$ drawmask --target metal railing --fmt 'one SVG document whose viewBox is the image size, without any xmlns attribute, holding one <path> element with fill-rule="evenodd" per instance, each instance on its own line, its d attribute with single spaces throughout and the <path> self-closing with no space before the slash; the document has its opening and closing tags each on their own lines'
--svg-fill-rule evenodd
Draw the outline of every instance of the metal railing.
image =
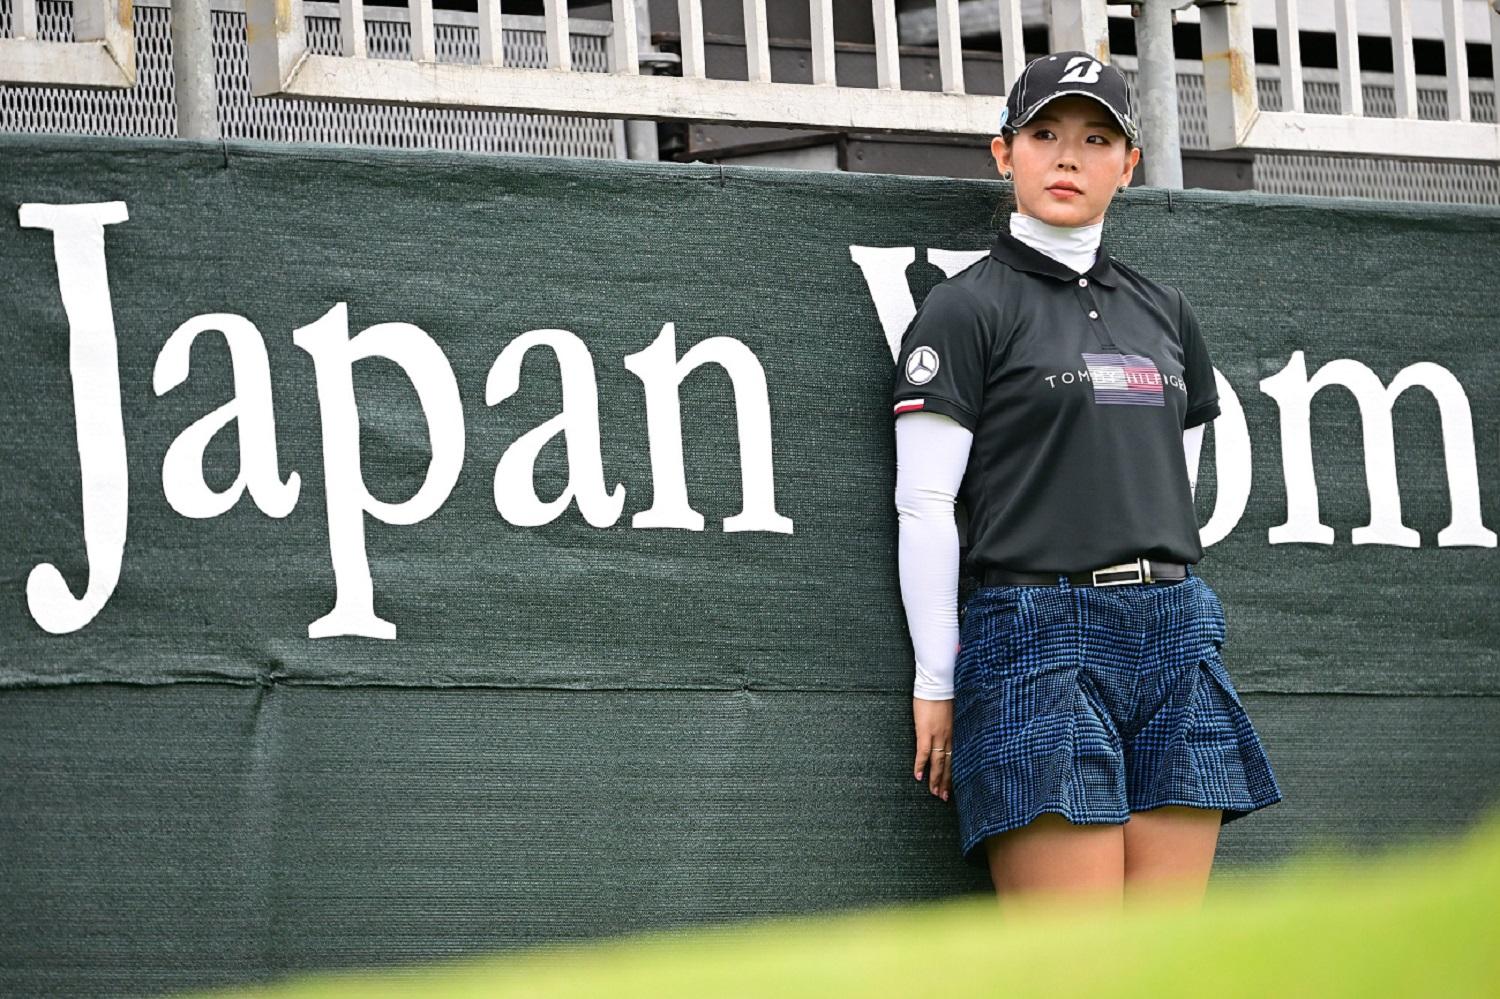
<svg viewBox="0 0 1500 999">
<path fill-rule="evenodd" d="M 701 0 L 678 0 L 681 76 L 643 74 L 642 62 L 662 62 L 660 54 L 642 53 L 636 20 L 638 0 L 611 0 L 612 21 L 568 19 L 566 0 L 544 0 L 545 67 L 520 66 L 506 56 L 500 42 L 502 0 L 477 0 L 478 57 L 457 58 L 440 40 L 432 0 L 412 0 L 400 14 L 410 27 L 405 53 L 371 52 L 362 0 L 339 0 L 335 53 L 309 39 L 304 0 L 246 0 L 250 91 L 252 95 L 458 111 L 537 112 L 601 119 L 671 120 L 921 134 L 992 135 L 998 98 L 966 92 L 959 9 L 973 16 L 976 0 L 936 0 L 927 21 L 938 50 L 938 90 L 903 89 L 898 46 L 896 0 L 847 0 L 872 4 L 876 86 L 847 86 L 837 78 L 832 0 L 808 0 L 810 84 L 772 80 L 765 0 L 742 0 L 747 71 L 742 80 L 708 77 Z M 1315 0 L 1331 6 L 1337 41 L 1338 111 L 1311 110 L 1312 69 L 1304 72 L 1297 43 L 1301 0 L 1276 0 L 1281 105 L 1263 106 L 1257 91 L 1250 0 L 1144 0 L 1176 7 L 1196 5 L 1202 33 L 1209 148 L 1500 162 L 1500 126 L 1475 114 L 1477 89 L 1469 79 L 1464 0 L 1440 0 L 1447 65 L 1442 117 L 1433 117 L 1431 100 L 1420 103 L 1413 50 L 1410 0 L 1386 0 L 1392 49 L 1394 109 L 1365 106 L 1356 22 L 1358 0 Z M 38 0 L 10 0 L 10 37 L 0 38 L 0 83 L 103 88 L 131 87 L 136 77 L 131 0 L 77 0 L 73 42 L 36 38 Z M 1078 48 L 1109 58 L 1108 21 L 1105 0 L 1049 0 L 1052 49 Z M 985 19 L 1000 32 L 1003 86 L 1008 88 L 1024 64 L 1020 0 L 982 0 Z M 567 39 L 584 25 L 601 36 L 608 59 L 605 71 L 580 71 Z M 1500 65 L 1500 0 L 1488 0 L 1484 15 Z"/>
<path fill-rule="evenodd" d="M 253 94 L 506 110 L 539 110 L 588 116 L 915 133 L 993 134 L 997 110 L 996 97 L 965 94 L 958 0 L 936 0 L 941 86 L 939 91 L 902 90 L 899 67 L 895 0 L 872 0 L 878 82 L 876 88 L 840 86 L 836 77 L 832 0 L 809 0 L 811 85 L 772 81 L 765 0 L 743 0 L 747 72 L 743 81 L 707 77 L 701 0 L 679 0 L 681 76 L 642 75 L 634 0 L 612 0 L 611 70 L 606 74 L 575 74 L 567 58 L 567 0 L 544 0 L 549 62 L 544 70 L 507 67 L 496 43 L 501 0 L 478 0 L 482 52 L 478 65 L 461 65 L 437 60 L 432 39 L 432 0 L 409 0 L 413 42 L 408 60 L 375 60 L 364 51 L 360 0 L 340 0 L 343 45 L 339 56 L 317 55 L 308 47 L 298 0 L 247 0 Z M 1108 52 L 1103 0 L 1053 0 L 1057 38 L 1068 46 Z M 1024 66 L 1019 0 L 993 0 L 999 13 L 1006 86 Z"/>
<path fill-rule="evenodd" d="M 193 0 L 211 9 L 212 21 L 206 74 L 213 80 L 215 134 L 223 138 L 600 158 L 625 158 L 624 122 L 572 116 L 251 97 L 243 0 Z M 0 84 L 0 131 L 14 132 L 173 137 L 186 135 L 179 122 L 183 109 L 176 78 L 185 54 L 168 0 L 134 0 L 133 26 L 138 80 L 132 88 L 106 88 Z M 365 19 L 367 45 L 372 57 L 405 58 L 410 42 L 406 8 L 370 7 Z M 478 31 L 474 13 L 438 10 L 434 16 L 439 57 L 459 61 L 478 60 Z M 544 66 L 546 59 L 541 18 L 506 14 L 504 21 L 505 58 L 514 66 Z M 608 23 L 576 18 L 570 34 L 571 60 L 576 71 L 605 72 Z M 304 3 L 309 41 L 314 51 L 334 55 L 339 49 L 341 28 L 337 3 Z M 38 28 L 41 38 L 59 41 L 74 38 L 72 0 L 38 0 Z M 11 0 L 0 0 L 0 37 L 10 31 Z"/>
<path fill-rule="evenodd" d="M 1205 87 L 1209 102 L 1209 148 L 1335 153 L 1485 161 L 1500 161 L 1500 126 L 1473 120 L 1463 0 L 1441 0 L 1447 95 L 1444 119 L 1421 118 L 1419 112 L 1411 20 L 1411 0 L 1387 0 L 1393 61 L 1394 116 L 1372 116 L 1364 105 L 1357 30 L 1357 0 L 1319 0 L 1333 4 L 1338 68 L 1339 114 L 1310 113 L 1305 106 L 1303 70 L 1299 47 L 1299 0 L 1276 0 L 1276 18 L 1283 109 L 1274 111 L 1261 108 L 1257 93 L 1250 9 L 1243 0 L 1197 0 L 1201 25 Z M 1489 0 L 1488 19 L 1491 45 L 1500 66 L 1500 0 Z"/>
<path fill-rule="evenodd" d="M 136 81 L 136 58 L 132 27 L 133 11 L 132 0 L 75 0 L 73 40 L 65 41 L 43 39 L 39 34 L 38 0 L 11 0 L 9 37 L 0 38 L 0 83 L 107 88 L 132 87 Z"/>
</svg>

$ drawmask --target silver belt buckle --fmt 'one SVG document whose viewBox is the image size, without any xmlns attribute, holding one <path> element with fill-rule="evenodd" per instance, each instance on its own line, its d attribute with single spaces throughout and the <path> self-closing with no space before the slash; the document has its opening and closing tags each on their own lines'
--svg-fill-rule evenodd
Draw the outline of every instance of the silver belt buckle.
<svg viewBox="0 0 1500 999">
<path fill-rule="evenodd" d="M 1091 572 L 1093 586 L 1101 586 L 1152 582 L 1150 574 L 1149 560 L 1141 557 L 1130 562 L 1099 568 Z M 1135 575 L 1125 578 L 1101 581 L 1099 577 L 1101 573 L 1105 574 L 1120 573 L 1132 573 Z"/>
</svg>

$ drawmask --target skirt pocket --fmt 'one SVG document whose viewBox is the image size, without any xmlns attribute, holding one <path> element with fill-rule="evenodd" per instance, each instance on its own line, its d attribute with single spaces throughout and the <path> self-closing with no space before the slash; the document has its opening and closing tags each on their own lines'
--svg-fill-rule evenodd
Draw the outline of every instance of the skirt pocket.
<svg viewBox="0 0 1500 999">
<path fill-rule="evenodd" d="M 1207 636 L 1216 649 L 1222 649 L 1227 638 L 1227 621 L 1223 604 L 1218 595 L 1209 584 L 1196 575 L 1192 578 L 1198 583 L 1197 592 L 1200 599 L 1200 607 Z"/>
<path fill-rule="evenodd" d="M 983 588 L 974 593 L 965 604 L 960 623 L 960 635 L 954 674 L 955 686 L 992 684 L 1012 656 L 1014 634 L 1021 624 L 1027 601 L 1027 587 L 1003 585 Z"/>
</svg>

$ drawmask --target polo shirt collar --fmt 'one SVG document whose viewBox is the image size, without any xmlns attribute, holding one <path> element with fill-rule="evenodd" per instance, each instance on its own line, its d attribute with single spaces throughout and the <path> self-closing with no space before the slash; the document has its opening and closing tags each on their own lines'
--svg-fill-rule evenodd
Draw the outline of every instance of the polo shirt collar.
<svg viewBox="0 0 1500 999">
<path fill-rule="evenodd" d="M 993 258 L 1018 270 L 1051 277 L 1061 281 L 1074 281 L 1080 275 L 1062 263 L 1028 245 L 1005 230 L 998 230 L 990 254 Z M 1113 288 L 1119 281 L 1105 241 L 1101 236 L 1094 263 L 1084 275 L 1092 281 Z"/>
</svg>

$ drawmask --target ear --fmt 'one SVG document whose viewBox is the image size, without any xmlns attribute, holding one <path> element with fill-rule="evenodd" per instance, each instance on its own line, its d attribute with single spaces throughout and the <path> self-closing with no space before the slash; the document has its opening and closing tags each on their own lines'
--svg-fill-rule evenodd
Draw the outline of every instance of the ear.
<svg viewBox="0 0 1500 999">
<path fill-rule="evenodd" d="M 1013 169 L 1011 162 L 1010 149 L 1003 137 L 997 135 L 992 140 L 991 147 L 992 153 L 997 165 L 997 172 L 1002 174 Z"/>
<path fill-rule="evenodd" d="M 1141 148 L 1137 146 L 1131 148 L 1126 160 L 1125 166 L 1121 176 L 1120 184 L 1116 186 L 1129 186 L 1133 177 L 1133 173 L 1141 158 Z"/>
</svg>

